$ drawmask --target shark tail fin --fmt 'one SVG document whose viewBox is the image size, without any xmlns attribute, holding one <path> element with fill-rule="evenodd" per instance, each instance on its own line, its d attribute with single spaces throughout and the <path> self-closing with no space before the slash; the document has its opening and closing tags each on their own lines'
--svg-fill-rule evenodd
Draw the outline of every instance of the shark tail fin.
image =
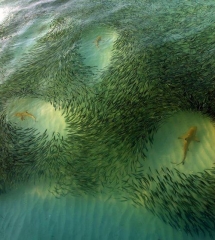
<svg viewBox="0 0 215 240">
<path fill-rule="evenodd" d="M 184 159 L 183 161 L 178 163 L 172 162 L 170 163 L 178 165 L 180 164 L 183 164 L 184 166 Z"/>
</svg>

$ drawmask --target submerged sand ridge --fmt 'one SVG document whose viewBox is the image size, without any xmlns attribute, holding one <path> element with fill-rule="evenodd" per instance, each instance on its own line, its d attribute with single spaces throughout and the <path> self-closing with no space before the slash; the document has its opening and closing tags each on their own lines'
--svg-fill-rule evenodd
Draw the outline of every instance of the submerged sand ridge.
<svg viewBox="0 0 215 240">
<path fill-rule="evenodd" d="M 101 239 L 105 240 L 114 239 L 122 239 L 126 240 L 135 239 L 139 240 L 158 239 L 163 239 L 170 240 L 173 238 L 177 240 L 185 239 L 190 240 L 196 240 L 207 239 L 202 235 L 196 237 L 188 236 L 182 231 L 176 231 L 170 226 L 164 224 L 162 220 L 154 217 L 150 212 L 143 209 L 135 208 L 126 202 L 121 203 L 113 199 L 106 200 L 104 196 L 93 198 L 88 196 L 82 197 L 77 197 L 67 196 L 59 199 L 54 197 L 49 191 L 50 187 L 46 184 L 41 183 L 36 185 L 32 183 L 28 183 L 21 186 L 7 194 L 0 196 L 1 205 L 0 212 L 0 217 L 1 237 L 4 239 L 28 239 L 29 237 L 35 240 L 38 239 L 75 239 L 80 240 Z M 8 228 L 8 223 L 14 229 Z"/>
</svg>

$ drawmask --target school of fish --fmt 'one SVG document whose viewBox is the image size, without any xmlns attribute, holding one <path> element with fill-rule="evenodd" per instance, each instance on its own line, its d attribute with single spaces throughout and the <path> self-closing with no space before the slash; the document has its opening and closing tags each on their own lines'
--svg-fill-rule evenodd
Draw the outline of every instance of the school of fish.
<svg viewBox="0 0 215 240">
<path fill-rule="evenodd" d="M 172 34 L 170 39 L 167 34 L 175 23 L 175 15 L 158 14 L 152 19 L 137 6 L 131 11 L 140 24 L 136 24 L 132 17 L 127 20 L 125 16 L 132 16 L 127 7 L 112 11 L 111 17 L 102 19 L 102 27 L 112 27 L 118 34 L 118 39 L 114 42 L 111 61 L 108 67 L 104 69 L 98 83 L 92 68 L 84 64 L 84 60 L 87 56 L 82 56 L 79 51 L 81 39 L 84 33 L 101 25 L 100 18 L 91 22 L 86 21 L 80 22 L 75 20 L 86 15 L 84 9 L 78 16 L 76 7 L 55 16 L 50 25 L 50 29 L 23 58 L 19 67 L 9 75 L 4 74 L 0 75 L 3 78 L 0 91 L 0 194 L 5 194 L 19 183 L 34 180 L 47 181 L 54 185 L 53 193 L 57 198 L 70 194 L 76 196 L 90 195 L 96 197 L 100 195 L 128 202 L 137 208 L 146 208 L 163 221 L 174 228 L 195 236 L 202 234 L 213 236 L 215 229 L 215 167 L 193 174 L 185 174 L 183 170 L 192 155 L 193 145 L 198 141 L 201 148 L 200 126 L 190 125 L 186 134 L 180 137 L 182 144 L 178 162 L 164 162 L 162 168 L 155 171 L 145 168 L 147 146 L 153 145 L 155 133 L 174 113 L 182 111 L 198 112 L 215 121 L 215 104 L 214 95 L 215 91 L 213 67 L 215 63 L 214 54 L 213 39 L 215 34 L 214 27 L 210 29 L 199 28 L 198 36 L 187 35 L 183 38 Z M 57 131 L 53 131 L 50 141 L 47 131 L 40 133 L 38 118 L 30 108 L 22 109 L 12 112 L 12 118 L 8 120 L 8 103 L 12 98 L 39 98 L 53 105 L 55 109 L 60 109 L 67 125 L 67 133 L 64 137 Z M 102 31 L 94 36 L 88 47 L 96 53 L 105 45 Z M 12 50 L 8 49 L 0 59 L 0 64 L 10 64 Z M 25 128 L 19 126 L 19 122 L 32 124 L 32 127 Z M 184 19 L 185 9 L 179 9 L 177 14 Z M 101 11 L 106 6 L 98 4 L 97 8 Z M 187 7 L 186 11 L 192 14 L 193 10 Z M 92 9 L 88 16 L 95 14 Z M 174 141 L 179 141 L 177 134 Z M 6 29 L 0 33 L 7 34 Z M 7 20 L 14 24 L 13 19 Z"/>
</svg>

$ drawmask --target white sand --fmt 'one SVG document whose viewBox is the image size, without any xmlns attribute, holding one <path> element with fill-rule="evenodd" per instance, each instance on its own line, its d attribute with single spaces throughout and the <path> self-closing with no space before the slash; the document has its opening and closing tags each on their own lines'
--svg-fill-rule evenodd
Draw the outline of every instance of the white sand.
<svg viewBox="0 0 215 240">
<path fill-rule="evenodd" d="M 66 197 L 59 199 L 55 198 L 48 190 L 44 184 L 37 185 L 29 184 L 16 189 L 9 193 L 0 196 L 0 228 L 1 240 L 50 240 L 68 239 L 83 240 L 108 240 L 112 239 L 129 240 L 173 240 L 189 240 L 193 239 L 197 240 L 208 239 L 201 237 L 190 237 L 179 231 L 175 231 L 169 226 L 165 224 L 156 217 L 142 208 L 134 208 L 133 206 L 110 199 L 107 202 L 102 196 L 96 199 L 92 198 L 80 198 Z"/>
<path fill-rule="evenodd" d="M 81 55 L 85 58 L 84 62 L 87 66 L 96 67 L 94 70 L 97 74 L 97 78 L 99 77 L 101 73 L 100 71 L 102 70 L 109 65 L 112 55 L 112 51 L 113 45 L 116 40 L 118 36 L 117 32 L 113 29 L 112 29 L 105 27 L 95 27 L 90 30 L 85 32 L 82 37 L 81 41 L 80 50 Z M 97 44 L 96 40 L 100 35 L 101 39 Z"/>
<path fill-rule="evenodd" d="M 198 113 L 190 112 L 181 112 L 176 114 L 170 118 L 163 124 L 155 135 L 154 138 L 153 146 L 149 148 L 147 155 L 147 161 L 143 163 L 147 170 L 150 165 L 151 170 L 159 169 L 167 167 L 171 170 L 174 168 L 176 168 L 186 174 L 195 174 L 204 170 L 212 167 L 215 160 L 215 130 L 210 120 L 204 116 Z M 182 161 L 183 157 L 183 140 L 177 138 L 187 132 L 191 126 L 197 126 L 197 131 L 196 136 L 199 138 L 200 142 L 191 142 L 184 165 L 180 164 L 180 165 L 173 164 L 170 162 L 174 162 L 178 163 Z"/>
<path fill-rule="evenodd" d="M 34 128 L 38 130 L 41 134 L 47 129 L 47 132 L 51 138 L 53 132 L 58 133 L 59 133 L 61 137 L 66 135 L 66 123 L 61 110 L 55 110 L 53 106 L 51 104 L 41 100 L 32 98 L 13 98 L 15 99 L 10 99 L 6 105 L 7 107 L 7 120 L 16 125 L 23 128 Z M 36 123 L 35 120 L 29 117 L 26 117 L 23 121 L 15 115 L 15 113 L 20 112 L 25 112 L 26 110 L 36 118 Z"/>
</svg>

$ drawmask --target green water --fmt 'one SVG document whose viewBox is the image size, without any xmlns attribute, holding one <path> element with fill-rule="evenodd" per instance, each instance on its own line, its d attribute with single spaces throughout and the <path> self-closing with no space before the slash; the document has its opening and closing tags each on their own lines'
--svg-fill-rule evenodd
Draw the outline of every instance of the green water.
<svg viewBox="0 0 215 240">
<path fill-rule="evenodd" d="M 194 239 L 213 238 L 214 234 L 215 199 L 214 152 L 215 137 L 214 120 L 215 107 L 214 90 L 214 49 L 215 44 L 214 17 L 215 4 L 211 1 L 133 1 L 0 1 L 0 195 L 0 231 L 4 239 L 29 239 L 31 233 L 25 229 L 27 222 L 34 233 L 34 239 L 146 239 L 173 239 Z M 181 139 L 177 137 L 185 136 L 193 126 L 197 127 L 196 135 L 189 139 L 189 152 L 186 148 L 187 137 Z M 50 214 L 59 211 L 51 220 L 42 215 L 42 210 L 48 200 Z M 23 202 L 27 201 L 26 212 L 22 214 L 18 209 L 24 192 Z M 62 223 L 51 228 L 50 236 L 42 225 L 46 221 L 49 229 L 53 221 Z M 77 206 L 76 215 L 80 219 L 76 222 L 71 210 Z M 41 223 L 35 211 L 36 205 L 41 213 Z M 182 160 L 185 153 L 185 164 L 174 165 Z M 122 207 L 123 217 L 115 210 Z M 11 236 L 10 225 L 15 229 L 15 234 Z M 109 227 L 107 219 L 112 219 L 113 223 Z M 78 233 L 74 230 L 78 225 L 80 229 Z M 73 230 L 69 230 L 68 220 Z M 108 213 L 109 203 L 112 212 Z M 92 219 L 95 213 L 98 220 Z M 95 209 L 99 201 L 100 207 Z M 199 142 L 194 141 L 198 136 Z M 78 201 L 83 202 L 79 207 Z"/>
</svg>

